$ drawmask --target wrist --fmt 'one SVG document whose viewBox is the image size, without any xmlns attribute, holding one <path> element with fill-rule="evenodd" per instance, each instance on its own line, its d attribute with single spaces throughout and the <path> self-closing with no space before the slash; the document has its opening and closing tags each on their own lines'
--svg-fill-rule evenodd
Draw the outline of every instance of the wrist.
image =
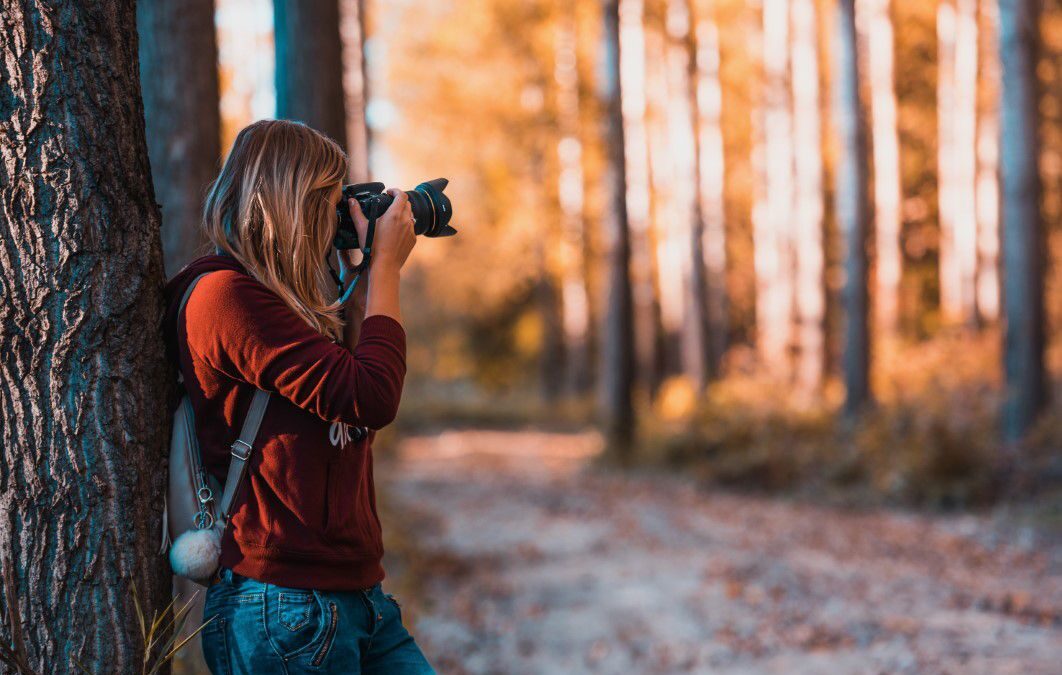
<svg viewBox="0 0 1062 675">
<path fill-rule="evenodd" d="M 391 275 L 398 276 L 402 265 L 396 261 L 383 257 L 374 257 L 371 261 L 369 266 L 372 273 L 378 276 L 384 275 L 391 276 Z"/>
</svg>

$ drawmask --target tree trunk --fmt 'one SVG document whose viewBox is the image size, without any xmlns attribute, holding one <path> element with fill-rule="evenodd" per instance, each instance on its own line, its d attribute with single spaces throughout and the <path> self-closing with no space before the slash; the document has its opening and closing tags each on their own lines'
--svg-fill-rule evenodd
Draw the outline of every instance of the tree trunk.
<svg viewBox="0 0 1062 675">
<path fill-rule="evenodd" d="M 279 118 L 301 121 L 331 137 L 342 147 L 346 148 L 346 124 L 343 82 L 343 62 L 340 35 L 340 20 L 338 0 L 274 0 L 274 33 L 276 56 L 276 82 L 277 114 Z"/>
<path fill-rule="evenodd" d="M 763 52 L 765 87 L 763 134 L 763 175 L 765 180 L 762 210 L 754 220 L 755 265 L 757 280 L 757 342 L 762 359 L 769 370 L 787 381 L 791 375 L 790 348 L 794 297 L 792 284 L 793 256 L 789 227 L 793 213 L 794 199 L 793 175 L 794 167 L 792 112 L 790 91 L 789 26 L 789 0 L 765 0 L 763 7 Z"/>
<path fill-rule="evenodd" d="M 644 31 L 644 0 L 620 0 L 619 7 L 620 72 L 623 92 L 621 106 L 625 143 L 627 212 L 631 243 L 630 250 L 637 374 L 641 384 L 651 397 L 660 383 L 662 371 L 662 351 L 656 256 L 656 242 L 650 218 L 651 197 L 648 143 L 646 123 L 646 61 Z"/>
<path fill-rule="evenodd" d="M 203 202 L 208 187 L 218 172 L 220 127 L 217 57 L 213 0 L 188 0 L 179 4 L 162 0 L 142 0 L 137 7 L 140 42 L 140 68 L 149 150 L 155 194 L 162 211 L 162 239 L 167 276 L 172 276 L 191 260 L 204 252 L 207 240 L 200 225 Z"/>
<path fill-rule="evenodd" d="M 703 262 L 704 281 L 703 286 L 707 330 L 706 375 L 710 380 L 720 375 L 722 361 L 728 345 L 729 316 L 729 296 L 726 283 L 727 247 L 725 208 L 725 191 L 726 169 L 722 120 L 723 94 L 720 67 L 720 50 L 718 29 L 714 17 L 700 17 L 694 10 L 693 1 L 689 0 L 689 13 L 692 21 L 689 48 L 692 54 L 689 64 L 690 99 L 693 106 L 695 137 L 695 189 L 694 204 L 699 213 L 694 215 L 694 223 L 703 223 L 702 233 L 691 232 L 691 254 L 695 268 L 698 256 Z M 693 250 L 699 246 L 701 250 L 700 256 Z"/>
<path fill-rule="evenodd" d="M 1005 327 L 1004 358 L 1006 388 L 1002 419 L 1003 439 L 1012 442 L 1019 440 L 1031 426 L 1046 402 L 1047 394 L 1043 361 L 1044 341 L 1043 259 L 1044 239 L 1040 207 L 1041 188 L 1038 170 L 1038 106 L 1037 63 L 1039 48 L 1039 2 L 1035 0 L 1000 0 L 999 6 L 1002 83 L 1000 100 L 1001 120 L 1001 173 Z"/>
<path fill-rule="evenodd" d="M 981 73 L 979 79 L 979 109 L 977 132 L 977 203 L 977 273 L 976 292 L 977 318 L 981 324 L 995 322 L 999 318 L 1000 300 L 999 257 L 999 91 L 1000 85 L 997 40 L 998 12 L 993 0 L 981 0 L 980 33 Z"/>
<path fill-rule="evenodd" d="M 620 40 L 620 0 L 606 0 L 603 9 L 604 29 L 602 33 L 605 69 L 602 82 L 607 160 L 606 176 L 608 197 L 605 228 L 608 272 L 606 284 L 607 300 L 601 339 L 600 403 L 602 420 L 608 449 L 623 459 L 630 459 L 633 448 L 634 420 L 632 393 L 634 372 L 632 298 L 630 272 L 630 239 L 626 194 L 627 190 L 626 161 L 620 70 L 621 45 Z"/>
<path fill-rule="evenodd" d="M 793 244 L 795 263 L 794 294 L 795 338 L 797 358 L 795 372 L 797 389 L 808 401 L 820 391 L 825 370 L 826 288 L 825 284 L 823 164 L 822 157 L 817 20 L 815 0 L 791 0 L 792 35 L 791 44 L 795 187 L 795 208 L 792 216 Z"/>
<path fill-rule="evenodd" d="M 890 0 L 864 0 L 860 7 L 865 8 L 864 33 L 867 46 L 870 92 L 874 176 L 875 276 L 875 330 L 879 336 L 895 338 L 899 327 L 899 300 L 903 258 L 900 245 L 902 220 L 900 208 L 902 195 L 901 184 L 897 102 L 894 83 L 894 37 L 893 24 L 890 14 Z"/>
<path fill-rule="evenodd" d="M 867 188 L 867 155 L 864 125 L 864 113 L 859 92 L 859 66 L 856 36 L 854 0 L 838 0 L 834 55 L 836 66 L 834 81 L 834 111 L 838 142 L 838 157 L 835 194 L 835 210 L 843 245 L 845 279 L 842 291 L 843 330 L 842 365 L 846 394 L 844 412 L 850 419 L 871 401 L 868 371 L 869 359 L 867 265 L 867 219 L 869 214 Z"/>
<path fill-rule="evenodd" d="M 369 82 L 364 48 L 368 25 L 366 13 L 366 0 L 341 0 L 341 26 L 343 61 L 343 82 L 346 101 L 347 120 L 346 129 L 349 146 L 350 168 L 350 180 L 354 182 L 366 182 L 370 180 L 370 133 L 366 118 L 366 108 L 369 98 Z"/>
<path fill-rule="evenodd" d="M 975 316 L 975 282 L 977 255 L 976 192 L 976 133 L 977 43 L 976 0 L 943 1 L 938 8 L 937 30 L 939 49 L 938 84 L 938 105 L 940 232 L 940 295 L 942 315 L 947 322 L 972 323 Z"/>
<path fill-rule="evenodd" d="M 0 109 L 4 171 L 0 192 L 5 235 L 0 250 L 0 404 L 3 410 L 0 444 L 0 550 L 5 584 L 1 585 L 4 644 L 13 644 L 15 632 L 23 636 L 30 666 L 39 672 L 75 672 L 74 658 L 92 672 L 139 673 L 143 652 L 134 607 L 134 594 L 148 616 L 168 603 L 172 586 L 165 560 L 157 554 L 174 372 L 166 363 L 160 333 L 164 276 L 159 214 L 152 189 L 137 65 L 136 13 L 133 0 L 37 3 L 3 0 L 2 70 L 5 93 Z M 6 619 L 12 615 L 20 618 L 15 628 Z"/>
<path fill-rule="evenodd" d="M 578 27 L 574 8 L 564 3 L 563 15 L 554 36 L 554 80 L 556 88 L 557 117 L 560 137 L 557 147 L 558 172 L 557 192 L 562 221 L 559 256 L 566 381 L 565 388 L 571 394 L 584 394 L 590 381 L 589 348 L 590 311 L 584 263 L 584 189 L 583 150 L 580 138 L 580 104 L 577 35 Z"/>
</svg>

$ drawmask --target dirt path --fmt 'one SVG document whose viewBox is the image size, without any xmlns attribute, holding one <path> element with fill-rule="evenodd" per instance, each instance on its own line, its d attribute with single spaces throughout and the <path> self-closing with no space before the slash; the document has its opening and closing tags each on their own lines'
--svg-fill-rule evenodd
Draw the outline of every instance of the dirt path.
<svg viewBox="0 0 1062 675">
<path fill-rule="evenodd" d="M 418 638 L 443 673 L 588 673 L 1062 673 L 1062 546 L 1038 541 L 1034 533 L 978 517 L 933 517 L 883 512 L 861 514 L 771 500 L 715 494 L 675 477 L 621 475 L 585 469 L 599 444 L 594 435 L 466 431 L 406 439 L 385 476 L 395 508 L 410 516 L 423 584 L 411 610 Z"/>
</svg>

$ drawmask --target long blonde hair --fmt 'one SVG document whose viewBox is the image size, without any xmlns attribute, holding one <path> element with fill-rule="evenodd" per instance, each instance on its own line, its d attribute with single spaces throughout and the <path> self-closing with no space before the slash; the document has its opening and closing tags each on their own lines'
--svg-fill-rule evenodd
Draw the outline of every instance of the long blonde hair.
<svg viewBox="0 0 1062 675">
<path fill-rule="evenodd" d="M 332 282 L 324 262 L 336 229 L 335 201 L 347 169 L 347 158 L 341 148 L 328 137 L 301 123 L 281 120 L 261 120 L 241 129 L 225 162 L 206 199 L 203 226 L 212 244 L 236 258 L 254 278 L 275 292 L 314 329 L 337 340 L 342 334 L 343 319 L 339 302 L 330 299 L 325 291 Z"/>
</svg>

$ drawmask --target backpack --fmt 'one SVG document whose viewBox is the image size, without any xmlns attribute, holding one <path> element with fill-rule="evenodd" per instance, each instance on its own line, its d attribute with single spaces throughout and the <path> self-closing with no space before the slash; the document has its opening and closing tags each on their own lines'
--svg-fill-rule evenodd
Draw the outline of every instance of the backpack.
<svg viewBox="0 0 1062 675">
<path fill-rule="evenodd" d="M 167 553 L 173 573 L 202 585 L 208 585 L 218 569 L 222 536 L 228 523 L 233 500 L 247 472 L 247 464 L 271 393 L 257 388 L 238 437 L 231 445 L 231 458 L 224 486 L 204 470 L 199 443 L 196 436 L 194 413 L 187 391 L 182 392 L 180 402 L 174 414 L 170 445 L 168 485 L 163 515 L 161 554 Z M 182 297 L 175 320 L 178 327 L 186 303 L 196 284 L 209 272 L 194 277 Z M 178 382 L 183 384 L 185 380 L 178 365 Z M 178 534 L 171 542 L 170 532 Z"/>
</svg>

